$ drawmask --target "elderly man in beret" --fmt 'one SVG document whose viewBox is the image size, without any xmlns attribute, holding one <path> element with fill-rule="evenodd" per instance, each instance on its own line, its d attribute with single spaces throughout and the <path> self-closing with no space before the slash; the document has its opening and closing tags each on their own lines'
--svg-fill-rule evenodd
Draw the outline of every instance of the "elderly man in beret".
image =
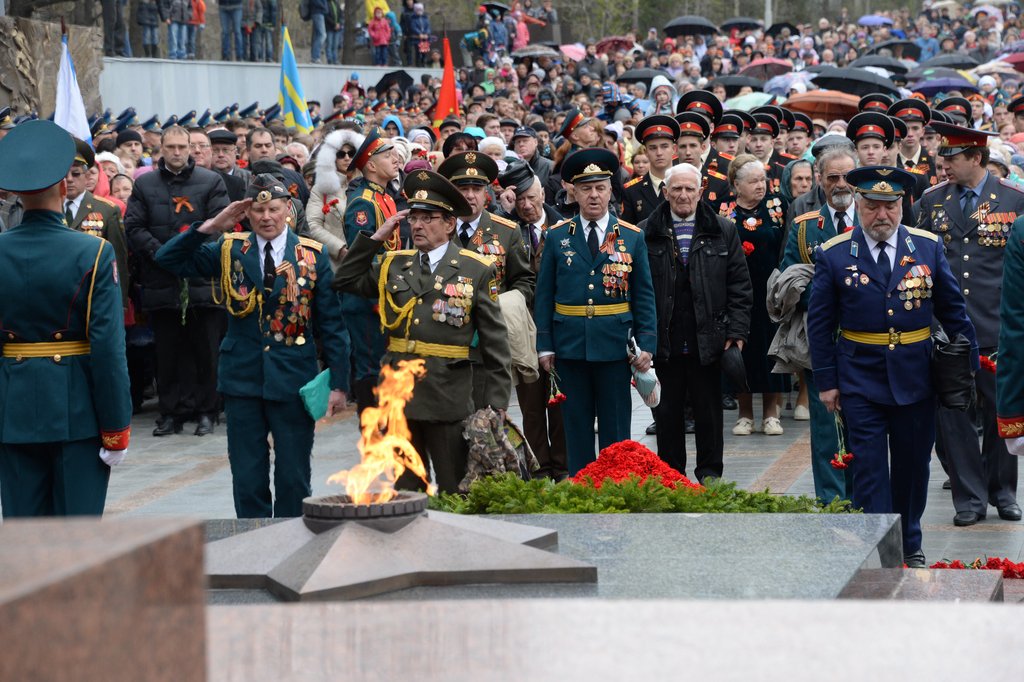
<svg viewBox="0 0 1024 682">
<path fill-rule="evenodd" d="M 281 180 L 266 174 L 254 176 L 245 199 L 231 204 L 214 218 L 193 224 L 159 250 L 156 263 L 181 277 L 204 277 L 219 280 L 229 318 L 218 370 L 218 389 L 224 398 L 235 507 L 238 518 L 301 516 L 302 500 L 311 493 L 310 464 L 315 424 L 299 397 L 299 390 L 319 373 L 316 341 L 320 342 L 330 374 L 329 416 L 345 408 L 349 383 L 349 345 L 345 333 L 338 299 L 332 290 L 332 268 L 320 242 L 296 235 L 286 227 L 291 195 Z M 275 501 L 271 496 L 269 436 L 273 437 L 275 461 L 274 474 Z M 231 232 L 244 217 L 248 219 L 252 232 Z"/>
</svg>

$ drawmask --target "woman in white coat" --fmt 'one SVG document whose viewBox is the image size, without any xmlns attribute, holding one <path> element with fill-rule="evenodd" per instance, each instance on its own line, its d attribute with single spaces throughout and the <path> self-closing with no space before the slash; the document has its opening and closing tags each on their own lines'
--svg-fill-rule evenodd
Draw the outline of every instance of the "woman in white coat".
<svg viewBox="0 0 1024 682">
<path fill-rule="evenodd" d="M 353 157 L 365 139 L 363 135 L 351 130 L 334 130 L 327 135 L 317 152 L 315 178 L 306 210 L 310 237 L 324 243 L 336 271 L 347 250 L 344 222 L 347 200 L 346 194 L 350 180 L 358 173 L 352 165 Z"/>
</svg>

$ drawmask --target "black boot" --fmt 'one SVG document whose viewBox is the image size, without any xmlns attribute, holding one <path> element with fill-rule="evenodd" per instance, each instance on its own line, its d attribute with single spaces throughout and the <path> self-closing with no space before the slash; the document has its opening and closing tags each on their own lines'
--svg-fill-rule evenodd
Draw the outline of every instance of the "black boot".
<svg viewBox="0 0 1024 682">
<path fill-rule="evenodd" d="M 204 414 L 199 417 L 197 427 L 193 435 L 202 436 L 214 433 L 214 419 L 209 415 Z"/>
<path fill-rule="evenodd" d="M 162 415 L 158 420 L 152 435 L 157 437 L 181 433 L 183 429 L 183 423 L 178 419 L 170 415 Z"/>
</svg>

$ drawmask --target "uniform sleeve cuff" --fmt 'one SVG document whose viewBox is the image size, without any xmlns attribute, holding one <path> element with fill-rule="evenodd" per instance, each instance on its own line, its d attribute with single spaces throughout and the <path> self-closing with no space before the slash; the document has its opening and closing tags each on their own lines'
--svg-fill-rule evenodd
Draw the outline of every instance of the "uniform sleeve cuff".
<svg viewBox="0 0 1024 682">
<path fill-rule="evenodd" d="M 1003 438 L 1015 438 L 1024 436 L 1024 416 L 1016 417 L 997 417 L 998 435 Z"/>
<path fill-rule="evenodd" d="M 116 432 L 106 431 L 101 431 L 101 436 L 103 447 L 107 450 L 113 451 L 124 450 L 128 448 L 130 439 L 130 426 L 124 429 Z"/>
</svg>

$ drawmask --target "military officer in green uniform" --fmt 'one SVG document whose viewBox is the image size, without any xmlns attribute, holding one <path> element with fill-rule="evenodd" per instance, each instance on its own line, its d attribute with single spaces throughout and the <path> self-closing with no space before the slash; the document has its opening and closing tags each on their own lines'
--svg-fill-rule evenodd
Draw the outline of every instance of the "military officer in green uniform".
<svg viewBox="0 0 1024 682">
<path fill-rule="evenodd" d="M 465 249 L 471 250 L 493 261 L 496 269 L 496 278 L 499 294 L 514 290 L 521 292 L 528 307 L 532 302 L 537 277 L 530 264 L 528 252 L 520 230 L 515 222 L 485 210 L 490 198 L 488 188 L 497 178 L 499 172 L 496 163 L 487 154 L 471 151 L 452 155 L 439 166 L 438 173 L 454 184 L 470 206 L 470 213 L 459 217 L 455 233 L 456 241 Z M 474 400 L 478 407 L 486 406 L 485 383 L 487 371 L 475 372 L 474 385 Z M 482 369 L 479 345 L 474 343 L 470 355 L 474 368 Z"/>
<path fill-rule="evenodd" d="M 111 467 L 123 460 L 129 445 L 132 408 L 126 362 L 122 302 L 114 250 L 108 241 L 68 229 L 62 214 L 67 175 L 77 152 L 72 136 L 51 122 L 34 121 L 21 124 L 0 141 L 0 189 L 18 194 L 25 208 L 24 221 L 0 235 L 0 347 L 0 498 L 4 517 L 59 515 L 99 515 L 103 512 Z"/>
<path fill-rule="evenodd" d="M 511 391 L 510 355 L 506 328 L 497 300 L 499 288 L 494 260 L 462 247 L 453 238 L 457 217 L 467 217 L 472 210 L 463 196 L 445 177 L 423 169 L 408 176 L 403 187 L 410 206 L 387 219 L 372 235 L 359 233 L 337 273 L 336 288 L 377 302 L 380 322 L 389 335 L 384 363 L 391 365 L 403 360 L 424 358 L 426 371 L 405 408 L 413 445 L 429 468 L 432 463 L 437 486 L 443 491 L 455 492 L 466 471 L 467 444 L 463 436 L 463 421 L 476 409 L 489 407 L 505 414 Z M 406 215 L 411 226 L 414 249 L 385 252 L 383 259 L 375 258 L 383 245 L 395 232 Z M 419 478 L 407 472 L 396 481 L 399 488 L 414 489 L 423 485 Z M 482 372 L 476 371 L 470 365 L 470 346 L 478 336 Z M 474 377 L 484 374 L 484 402 L 473 401 Z"/>
<path fill-rule="evenodd" d="M 611 193 L 611 178 L 618 170 L 618 161 L 611 151 L 594 148 L 579 151 L 567 158 L 562 167 L 562 179 L 573 184 L 581 213 L 549 228 L 541 260 L 534 311 L 537 328 L 537 347 L 541 365 L 547 372 L 556 371 L 567 399 L 563 405 L 569 474 L 573 475 L 595 459 L 593 424 L 596 413 L 601 448 L 629 438 L 631 417 L 630 368 L 626 343 L 634 336 L 640 352 L 632 363 L 641 371 L 649 369 L 657 338 L 654 294 L 644 235 L 640 229 L 609 214 L 608 203 Z"/>
<path fill-rule="evenodd" d="M 76 150 L 75 160 L 66 177 L 67 191 L 64 202 L 64 216 L 69 226 L 73 229 L 105 239 L 112 244 L 119 273 L 123 307 L 127 308 L 128 303 L 127 250 L 125 233 L 119 208 L 109 200 L 95 195 L 86 189 L 87 171 L 95 166 L 95 155 L 92 149 L 86 142 L 75 138 Z"/>
<path fill-rule="evenodd" d="M 321 244 L 286 229 L 291 196 L 284 184 L 269 174 L 254 175 L 244 200 L 234 202 L 214 218 L 193 224 L 158 250 L 156 263 L 179 276 L 218 278 L 225 297 L 223 302 L 229 313 L 228 329 L 219 351 L 218 390 L 224 397 L 235 508 L 239 518 L 292 517 L 301 515 L 302 500 L 311 493 L 310 462 L 315 427 L 300 398 L 299 389 L 317 376 L 319 369 L 315 339 L 319 339 L 330 374 L 328 416 L 345 408 L 349 379 L 349 352 L 338 298 L 332 290 L 332 268 Z M 267 435 L 274 437 L 274 501 L 270 490 L 270 450 Z M 230 232 L 238 222 L 247 217 L 253 232 Z M 207 242 L 208 236 L 221 234 L 217 241 Z"/>
<path fill-rule="evenodd" d="M 367 135 L 351 163 L 363 176 L 350 186 L 344 220 L 345 237 L 348 244 L 353 244 L 357 235 L 362 232 L 372 234 L 389 218 L 398 211 L 395 201 L 384 188 L 399 175 L 399 159 L 389 138 L 383 136 L 379 128 L 375 128 Z M 341 305 L 352 342 L 355 370 L 353 389 L 359 412 L 375 403 L 373 392 L 379 373 L 380 361 L 385 349 L 385 338 L 380 329 L 373 303 L 354 295 L 344 295 Z M 395 232 L 382 250 L 398 250 L 401 245 L 400 233 Z"/>
<path fill-rule="evenodd" d="M 1024 456 L 1024 295 L 1003 295 L 1001 299 L 999 341 L 996 363 L 996 406 L 998 434 L 1003 438 L 1009 454 L 1016 456 Z M 1014 223 L 1006 245 L 1003 261 L 1002 292 L 1024 292 L 1024 218 L 1019 218 Z"/>
</svg>

